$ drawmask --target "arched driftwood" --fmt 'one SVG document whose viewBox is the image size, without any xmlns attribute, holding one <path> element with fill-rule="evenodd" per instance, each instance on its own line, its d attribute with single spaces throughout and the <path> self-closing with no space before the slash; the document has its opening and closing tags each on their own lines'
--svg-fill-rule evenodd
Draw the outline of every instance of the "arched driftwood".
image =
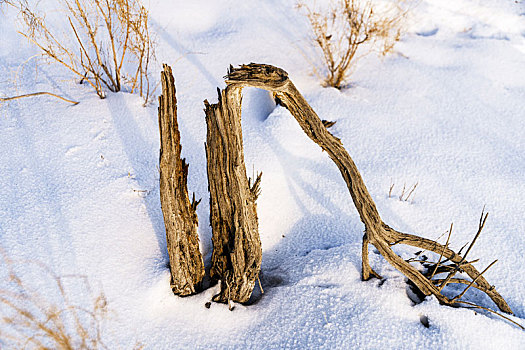
<svg viewBox="0 0 525 350">
<path fill-rule="evenodd" d="M 212 123 L 217 128 L 227 128 L 226 123 L 233 123 L 237 131 L 232 134 L 221 132 L 221 142 L 242 142 L 240 119 L 241 91 L 243 87 L 254 87 L 272 91 L 280 101 L 292 114 L 308 137 L 324 150 L 338 167 L 346 183 L 355 206 L 365 227 L 362 250 L 362 276 L 365 281 L 372 276 L 379 277 L 370 267 L 368 259 L 368 243 L 374 245 L 384 258 L 411 281 L 426 295 L 434 294 L 441 303 L 453 306 L 466 305 L 479 307 L 461 299 L 464 293 L 452 298 L 444 295 L 441 290 L 449 283 L 458 283 L 467 284 L 467 288 L 474 287 L 488 295 L 501 311 L 512 314 L 512 310 L 500 294 L 466 258 L 469 251 L 485 224 L 486 216 L 482 216 L 476 237 L 464 255 L 459 254 L 448 248 L 448 243 L 443 245 L 435 241 L 395 230 L 383 222 L 375 205 L 354 162 L 342 144 L 341 140 L 331 134 L 327 129 L 328 124 L 322 121 L 289 79 L 287 73 L 283 70 L 272 66 L 252 63 L 238 68 L 231 67 L 226 77 L 227 90 L 220 92 L 219 104 L 212 106 L 207 105 L 206 112 L 208 124 Z M 237 229 L 228 231 L 235 236 L 219 235 L 227 240 L 222 242 L 216 238 L 216 227 L 236 225 L 241 217 L 250 219 L 257 215 L 250 208 L 256 208 L 250 201 L 257 196 L 250 191 L 247 180 L 242 180 L 242 190 L 248 199 L 248 204 L 239 203 L 243 209 L 237 213 L 217 214 L 224 208 L 212 200 L 212 225 L 214 229 L 214 248 L 222 249 L 217 254 L 221 254 L 226 249 L 237 258 L 241 255 L 238 250 L 244 240 L 236 236 Z M 399 256 L 392 249 L 392 245 L 403 244 L 434 252 L 439 256 L 439 262 L 430 263 L 429 272 L 424 274 Z M 250 281 L 249 286 L 253 288 L 254 279 L 260 265 L 259 255 L 251 259 L 244 253 L 242 263 L 244 274 Z M 228 166 L 230 173 L 246 177 L 242 157 L 235 156 Z M 223 260 L 217 258 L 214 262 L 214 269 L 218 275 L 224 274 Z M 214 162 L 225 167 L 229 156 L 227 152 Z M 456 274 L 463 272 L 469 274 L 471 281 L 455 278 Z M 438 279 L 434 276 L 444 272 L 448 273 L 446 278 Z M 209 153 L 212 140 L 208 136 L 207 153 Z M 221 113 L 229 118 L 211 118 Z M 246 262 L 252 264 L 253 270 L 247 270 Z M 237 204 L 229 203 L 230 208 L 238 209 Z M 212 165 L 208 157 L 208 175 Z M 226 187 L 221 189 L 224 196 L 227 191 Z M 221 182 L 227 185 L 227 177 Z M 210 188 L 210 194 L 218 190 Z M 260 252 L 257 241 L 257 254 Z M 226 244 L 228 239 L 233 240 Z"/>
</svg>

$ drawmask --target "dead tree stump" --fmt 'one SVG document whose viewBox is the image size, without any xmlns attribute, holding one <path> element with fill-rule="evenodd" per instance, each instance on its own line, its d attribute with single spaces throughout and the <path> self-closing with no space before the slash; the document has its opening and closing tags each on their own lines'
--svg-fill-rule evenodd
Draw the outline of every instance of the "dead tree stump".
<svg viewBox="0 0 525 350">
<path fill-rule="evenodd" d="M 213 252 L 212 256 L 211 277 L 221 280 L 221 292 L 212 299 L 218 302 L 246 302 L 250 297 L 260 270 L 262 255 L 261 244 L 258 231 L 258 220 L 256 210 L 256 200 L 258 196 L 261 174 L 259 174 L 253 185 L 247 177 L 244 160 L 241 123 L 241 88 L 229 87 L 224 90 L 218 90 L 219 103 L 211 104 L 204 100 L 207 128 L 207 137 L 206 148 L 208 183 L 210 195 L 210 222 L 212 229 Z"/>
<path fill-rule="evenodd" d="M 195 293 L 204 275 L 204 266 L 202 256 L 199 250 L 199 240 L 197 231 L 198 221 L 196 210 L 198 203 L 195 198 L 190 202 L 187 189 L 188 164 L 181 157 L 180 133 L 178 129 L 176 92 L 171 68 L 164 63 L 161 75 L 162 85 L 162 94 L 159 98 L 159 106 L 158 111 L 160 135 L 160 196 L 166 231 L 167 245 L 170 263 L 171 277 L 171 287 L 174 293 L 183 296 Z"/>
<path fill-rule="evenodd" d="M 243 87 L 254 87 L 272 91 L 279 100 L 291 113 L 308 137 L 322 148 L 337 165 L 347 186 L 354 204 L 365 227 L 362 250 L 363 255 L 362 264 L 363 279 L 367 281 L 371 276 L 380 277 L 370 267 L 368 259 L 368 243 L 374 245 L 385 259 L 408 278 L 426 295 L 434 294 L 441 303 L 452 306 L 467 305 L 487 309 L 461 299 L 468 288 L 474 287 L 488 295 L 501 311 L 512 314 L 512 310 L 494 287 L 487 282 L 483 275 L 488 268 L 481 273 L 472 265 L 473 261 L 467 261 L 466 256 L 483 228 L 486 218 L 482 215 L 477 235 L 463 256 L 449 249 L 448 242 L 444 245 L 432 240 L 397 231 L 383 222 L 375 205 L 354 162 L 338 138 L 332 135 L 322 121 L 293 84 L 284 70 L 268 65 L 251 63 L 235 69 L 231 66 L 226 79 L 227 87 L 226 91 L 230 91 L 233 98 L 224 95 L 218 106 L 209 110 L 220 110 L 223 115 L 235 114 L 239 117 L 222 121 L 219 117 L 217 123 L 219 128 L 228 129 L 228 121 L 235 124 L 240 118 L 240 92 Z M 403 244 L 434 252 L 439 256 L 439 261 L 433 263 L 427 262 L 431 267 L 430 273 L 423 273 L 395 253 L 391 247 L 397 244 Z M 449 283 L 468 284 L 464 291 L 453 298 L 445 296 L 441 291 Z M 238 124 L 237 134 L 229 135 L 223 134 L 222 142 L 238 141 L 240 137 L 240 124 Z M 230 159 L 229 163 L 231 173 L 236 171 L 244 174 L 244 162 L 238 168 L 232 167 L 234 161 Z M 455 273 L 466 273 L 472 280 L 454 278 Z M 227 226 L 232 222 L 229 211 L 221 224 Z M 223 178 L 220 190 L 227 194 L 227 178 Z M 437 273 L 448 273 L 447 277 L 443 279 L 434 278 Z M 224 153 L 218 162 L 224 162 L 229 153 Z M 223 243 L 223 250 L 234 246 Z M 224 243 L 232 239 L 224 234 Z M 219 270 L 223 266 L 218 264 Z"/>
</svg>

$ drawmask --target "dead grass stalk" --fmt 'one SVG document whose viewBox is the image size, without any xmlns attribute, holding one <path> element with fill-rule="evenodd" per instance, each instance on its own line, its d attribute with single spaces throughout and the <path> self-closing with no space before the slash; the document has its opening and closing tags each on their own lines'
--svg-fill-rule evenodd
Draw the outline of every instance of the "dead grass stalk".
<svg viewBox="0 0 525 350">
<path fill-rule="evenodd" d="M 79 275 L 57 276 L 45 265 L 31 261 L 12 261 L 2 252 L 3 258 L 3 268 L 4 278 L 0 292 L 0 346 L 4 345 L 8 348 L 29 349 L 109 349 L 102 340 L 101 331 L 101 323 L 107 312 L 107 301 L 103 293 L 93 298 L 92 289 L 86 277 Z M 20 266 L 28 267 L 33 271 L 38 271 L 43 280 L 52 282 L 44 288 L 35 288 L 39 281 L 29 280 L 17 272 L 16 268 Z M 86 307 L 73 302 L 67 287 L 73 284 L 91 299 L 91 304 Z"/>
</svg>

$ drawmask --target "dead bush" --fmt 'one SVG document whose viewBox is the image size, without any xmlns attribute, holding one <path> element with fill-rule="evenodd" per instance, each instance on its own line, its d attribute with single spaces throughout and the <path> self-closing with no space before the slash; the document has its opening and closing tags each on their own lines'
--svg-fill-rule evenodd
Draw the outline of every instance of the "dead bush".
<svg viewBox="0 0 525 350">
<path fill-rule="evenodd" d="M 0 283 L 0 348 L 19 349 L 55 349 L 59 350 L 74 349 L 106 349 L 115 348 L 115 345 L 109 346 L 104 342 L 103 326 L 111 313 L 108 309 L 107 299 L 103 293 L 94 294 L 87 277 L 80 275 L 70 275 L 58 276 L 47 266 L 37 261 L 11 260 L 0 248 L 0 261 L 2 265 Z M 134 349 L 142 349 L 141 344 L 135 342 Z"/>
<path fill-rule="evenodd" d="M 44 56 L 58 62 L 74 74 L 82 82 L 92 86 L 100 98 L 104 98 L 106 89 L 113 92 L 124 91 L 133 93 L 138 92 L 147 103 L 150 95 L 149 66 L 154 58 L 154 43 L 150 35 L 148 23 L 148 12 L 141 4 L 139 0 L 58 0 L 58 9 L 42 1 L 37 4 L 45 8 L 45 12 L 40 12 L 36 5 L 25 0 L 10 1 L 18 8 L 22 26 L 20 33 L 42 50 Z M 59 16 L 54 18 L 53 26 L 49 25 L 51 21 L 46 19 L 47 14 Z"/>
<path fill-rule="evenodd" d="M 92 349 L 107 348 L 102 341 L 100 331 L 100 323 L 106 312 L 106 300 L 103 294 L 94 299 L 92 307 L 86 308 L 73 304 L 66 290 L 67 280 L 73 279 L 75 284 L 81 284 L 86 290 L 91 291 L 86 278 L 79 276 L 69 276 L 59 277 L 54 275 L 49 269 L 44 266 L 37 265 L 37 270 L 43 272 L 45 281 L 49 278 L 53 283 L 44 290 L 38 291 L 15 272 L 13 262 L 8 259 L 6 265 L 8 269 L 0 290 L 0 308 L 1 324 L 0 331 L 1 345 L 11 346 L 15 348 L 46 349 L 50 348 L 57 349 Z"/>
<path fill-rule="evenodd" d="M 310 7 L 301 1 L 298 6 L 308 19 L 312 30 L 314 44 L 320 51 L 323 64 L 321 69 L 325 85 L 335 87 L 339 89 L 344 85 L 355 68 L 356 61 L 374 51 L 381 55 L 385 55 L 392 52 L 395 44 L 401 37 L 403 30 L 403 24 L 407 14 L 408 6 L 404 0 L 385 1 L 381 2 L 368 0 L 333 0 L 326 6 L 322 7 L 314 5 Z M 315 67 L 316 73 L 320 70 Z"/>
</svg>

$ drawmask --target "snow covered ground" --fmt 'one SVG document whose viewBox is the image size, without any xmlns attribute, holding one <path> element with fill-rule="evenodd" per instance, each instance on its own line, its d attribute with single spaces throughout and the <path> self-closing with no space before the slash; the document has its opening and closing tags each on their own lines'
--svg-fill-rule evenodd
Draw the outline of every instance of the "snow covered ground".
<svg viewBox="0 0 525 350">
<path fill-rule="evenodd" d="M 87 275 L 95 295 L 104 291 L 110 312 L 102 327 L 108 348 L 128 348 L 138 341 L 148 349 L 222 348 L 459 349 L 525 349 L 525 331 L 494 315 L 442 306 L 432 297 L 415 306 L 408 297 L 405 278 L 371 250 L 371 264 L 386 280 L 360 281 L 360 247 L 363 228 L 339 171 L 323 152 L 307 138 L 286 110 L 275 106 L 267 94 L 251 88 L 244 91 L 243 132 L 247 172 L 264 171 L 258 208 L 263 254 L 261 280 L 265 293 L 251 305 L 238 305 L 232 313 L 222 304 L 204 305 L 216 291 L 216 287 L 191 297 L 179 298 L 171 293 L 157 170 L 159 143 L 156 102 L 143 109 L 140 96 L 118 93 L 101 100 L 87 86 L 77 84 L 63 68 L 29 59 L 39 52 L 19 36 L 13 26 L 15 12 L 4 7 L 0 17 L 0 92 L 2 96 L 48 90 L 82 102 L 75 107 L 48 97 L 16 100 L 0 105 L 0 248 L 17 262 L 16 271 L 50 300 L 60 300 L 57 292 L 31 261 L 44 263 L 60 275 Z M 457 249 L 473 238 L 483 205 L 490 214 L 485 229 L 469 257 L 481 259 L 477 265 L 480 270 L 497 258 L 499 262 L 485 274 L 489 282 L 494 284 L 516 314 L 515 321 L 525 325 L 525 234 L 525 5 L 522 0 L 421 0 L 411 13 L 408 30 L 393 54 L 383 59 L 371 56 L 360 61 L 349 88 L 341 91 L 322 87 L 318 78 L 311 74 L 312 49 L 306 19 L 295 10 L 295 0 L 266 0 L 184 1 L 150 0 L 151 24 L 157 36 L 157 73 L 163 62 L 172 65 L 176 81 L 183 156 L 189 161 L 189 191 L 204 199 L 198 209 L 202 251 L 209 262 L 211 250 L 204 144 L 206 132 L 202 100 L 216 101 L 216 87 L 225 87 L 222 78 L 229 64 L 266 63 L 284 68 L 321 118 L 338 122 L 330 130 L 341 139 L 356 163 L 385 222 L 398 229 L 436 239 L 454 222 L 453 249 Z M 75 284 L 70 288 L 71 300 L 88 308 L 91 293 Z M 419 183 L 412 201 L 398 200 L 402 187 Z M 469 292 L 468 297 L 488 307 L 495 307 L 485 297 Z M 413 250 L 400 247 L 395 251 L 408 258 Z M 420 322 L 421 316 L 428 317 L 429 329 Z M 387 196 L 393 183 L 392 199 Z"/>
</svg>

